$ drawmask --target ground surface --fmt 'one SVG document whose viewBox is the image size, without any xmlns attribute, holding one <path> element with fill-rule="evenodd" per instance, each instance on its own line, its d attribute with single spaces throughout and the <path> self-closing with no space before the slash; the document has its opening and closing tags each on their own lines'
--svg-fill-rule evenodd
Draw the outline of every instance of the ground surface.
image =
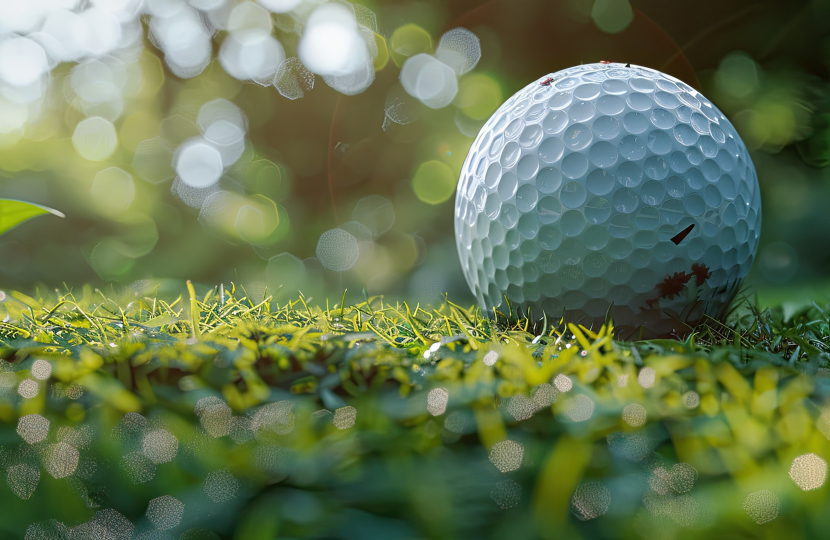
<svg viewBox="0 0 830 540">
<path fill-rule="evenodd" d="M 5 518 L 0 521 L 0 538 L 371 538 L 704 537 L 823 537 L 828 503 L 825 460 L 830 456 L 829 310 L 823 305 L 759 312 L 742 303 L 724 325 L 713 320 L 686 341 L 615 342 L 612 327 L 586 329 L 556 321 L 514 321 L 504 312 L 494 322 L 449 301 L 436 310 L 369 299 L 354 306 L 310 307 L 302 298 L 285 306 L 247 298 L 243 290 L 216 289 L 167 303 L 146 290 L 113 299 L 91 288 L 39 298 L 10 293 L 0 305 L 0 465 L 6 482 L 0 488 Z"/>
</svg>

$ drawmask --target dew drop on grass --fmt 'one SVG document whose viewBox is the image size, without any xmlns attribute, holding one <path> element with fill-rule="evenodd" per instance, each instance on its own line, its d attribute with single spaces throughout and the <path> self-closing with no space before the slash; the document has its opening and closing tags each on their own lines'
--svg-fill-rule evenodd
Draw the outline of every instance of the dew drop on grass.
<svg viewBox="0 0 830 540">
<path fill-rule="evenodd" d="M 260 5 L 248 2 L 235 5 L 228 15 L 226 31 L 239 34 L 259 35 L 270 34 L 272 27 L 272 20 L 270 15 L 266 9 Z"/>
<path fill-rule="evenodd" d="M 178 78 L 191 78 L 201 73 L 211 61 L 212 54 L 211 37 L 198 12 L 189 8 L 184 8 L 165 15 L 158 14 L 151 19 L 148 36 L 153 43 L 164 52 L 167 66 Z M 177 6 L 176 2 L 155 2 L 154 5 L 165 4 L 169 6 Z"/>
<path fill-rule="evenodd" d="M 446 388 L 441 387 L 432 389 L 428 394 L 427 399 L 427 409 L 430 414 L 434 416 L 440 416 L 446 412 L 449 396 L 448 392 Z"/>
<path fill-rule="evenodd" d="M 259 407 L 254 411 L 251 417 L 252 428 L 256 431 L 262 429 L 266 429 L 282 435 L 290 433 L 294 427 L 294 415 L 292 411 L 293 405 L 291 401 L 284 400 L 277 402 L 266 404 Z"/>
<path fill-rule="evenodd" d="M 44 440 L 47 437 L 50 425 L 49 420 L 38 414 L 31 414 L 21 417 L 18 422 L 17 432 L 20 437 L 29 444 L 34 444 Z"/>
<path fill-rule="evenodd" d="M 654 385 L 656 377 L 656 371 L 652 368 L 646 367 L 641 369 L 638 375 L 638 383 L 644 388 L 650 388 Z"/>
<path fill-rule="evenodd" d="M 160 137 L 146 140 L 140 143 L 136 149 L 133 159 L 133 169 L 142 180 L 154 184 L 162 183 L 174 177 L 175 171 L 172 165 L 173 153 L 169 150 Z"/>
<path fill-rule="evenodd" d="M 649 477 L 649 486 L 652 491 L 662 496 L 665 496 L 670 494 L 672 490 L 671 483 L 671 474 L 664 466 L 659 466 L 654 469 Z"/>
<path fill-rule="evenodd" d="M 342 272 L 351 269 L 357 261 L 359 256 L 359 248 L 357 240 L 352 234 L 340 228 L 336 228 L 325 232 L 321 236 L 317 244 L 316 253 L 317 257 L 325 268 L 337 272 Z"/>
<path fill-rule="evenodd" d="M 61 540 L 71 538 L 72 532 L 70 528 L 63 523 L 53 519 L 47 521 L 31 524 L 27 529 L 23 540 Z"/>
<path fill-rule="evenodd" d="M 132 205 L 136 192 L 132 175 L 117 167 L 111 167 L 98 172 L 94 177 L 90 192 L 92 200 L 99 210 L 111 214 L 120 214 L 126 211 Z"/>
<path fill-rule="evenodd" d="M 323 81 L 329 86 L 335 90 L 345 95 L 355 95 L 363 92 L 371 85 L 375 78 L 375 72 L 371 59 L 367 57 L 361 65 L 354 72 L 342 75 L 322 75 Z"/>
<path fill-rule="evenodd" d="M 767 490 L 760 490 L 748 494 L 743 503 L 742 507 L 749 517 L 758 524 L 768 523 L 778 517 L 780 506 L 779 498 L 773 491 Z"/>
<path fill-rule="evenodd" d="M 345 406 L 335 410 L 334 414 L 333 423 L 335 427 L 341 430 L 349 429 L 355 425 L 357 416 L 357 410 L 351 406 Z"/>
<path fill-rule="evenodd" d="M 670 469 L 670 484 L 672 489 L 679 494 L 691 491 L 698 477 L 698 472 L 693 466 L 687 463 L 677 463 Z"/>
<path fill-rule="evenodd" d="M 196 119 L 196 123 L 203 134 L 205 132 L 216 122 L 222 121 L 237 127 L 243 134 L 248 131 L 248 118 L 239 106 L 232 102 L 226 99 L 215 99 L 204 104 L 199 110 L 199 114 Z"/>
<path fill-rule="evenodd" d="M 490 494 L 491 499 L 503 510 L 516 506 L 520 503 L 522 494 L 521 485 L 511 480 L 505 480 L 497 484 Z"/>
<path fill-rule="evenodd" d="M 825 460 L 813 453 L 808 453 L 794 458 L 789 471 L 789 475 L 794 482 L 804 491 L 808 491 L 816 489 L 822 486 L 826 480 L 827 472 L 827 464 Z"/>
<path fill-rule="evenodd" d="M 232 411 L 228 405 L 222 400 L 214 395 L 201 399 L 196 403 L 194 411 L 200 421 L 202 427 L 208 435 L 215 438 L 224 436 L 230 434 L 230 427 L 232 416 Z"/>
<path fill-rule="evenodd" d="M 153 463 L 158 464 L 168 463 L 174 459 L 178 452 L 179 442 L 177 438 L 167 431 L 163 429 L 158 429 L 150 431 L 143 437 L 142 448 L 144 455 L 150 459 Z"/>
<path fill-rule="evenodd" d="M 146 431 L 149 427 L 149 421 L 139 413 L 131 412 L 126 414 L 112 430 L 112 439 L 117 444 L 126 452 L 139 451 L 142 447 L 142 442 Z"/>
<path fill-rule="evenodd" d="M 16 87 L 27 87 L 37 82 L 48 69 L 47 57 L 43 47 L 31 39 L 23 37 L 10 36 L 0 44 L 0 80 L 9 85 Z"/>
<path fill-rule="evenodd" d="M 221 153 L 204 138 L 194 138 L 182 144 L 175 156 L 175 166 L 178 177 L 189 186 L 197 188 L 204 188 L 215 184 L 221 176 L 224 169 Z"/>
<path fill-rule="evenodd" d="M 78 467 L 76 470 L 76 474 L 79 479 L 90 481 L 94 479 L 98 470 L 98 463 L 94 459 L 81 457 L 79 461 Z"/>
<path fill-rule="evenodd" d="M 72 137 L 73 145 L 80 156 L 91 161 L 101 161 L 110 157 L 116 150 L 118 143 L 116 131 L 112 123 L 102 117 L 90 117 L 78 123 Z"/>
<path fill-rule="evenodd" d="M 31 379 L 24 379 L 18 386 L 17 392 L 20 396 L 24 398 L 29 399 L 33 398 L 37 396 L 39 392 L 39 386 L 37 382 Z"/>
<path fill-rule="evenodd" d="M 687 408 L 692 409 L 698 407 L 700 402 L 700 397 L 698 393 L 693 391 L 688 391 L 683 396 L 684 403 Z"/>
<path fill-rule="evenodd" d="M 534 388 L 531 394 L 531 398 L 536 409 L 539 410 L 550 407 L 557 399 L 559 392 L 552 384 L 544 383 Z"/>
<path fill-rule="evenodd" d="M 507 413 L 517 421 L 521 421 L 526 420 L 532 417 L 534 413 L 538 410 L 534 402 L 529 398 L 523 394 L 517 394 L 507 399 L 504 407 Z"/>
<path fill-rule="evenodd" d="M 281 43 L 269 34 L 245 32 L 230 33 L 222 43 L 217 59 L 228 74 L 240 80 L 250 80 L 265 86 L 271 85 L 279 68 L 285 57 L 285 51 Z"/>
<path fill-rule="evenodd" d="M 326 409 L 322 409 L 314 412 L 311 416 L 312 420 L 312 424 L 315 429 L 321 429 L 328 425 L 332 423 L 333 417 L 334 416 L 332 412 Z"/>
<path fill-rule="evenodd" d="M 203 135 L 204 139 L 219 151 L 223 167 L 227 168 L 236 163 L 243 154 L 245 150 L 245 131 L 236 125 L 226 120 L 218 120 L 210 125 L 205 131 Z"/>
<path fill-rule="evenodd" d="M 315 80 L 314 75 L 309 71 L 305 67 L 299 59 L 295 57 L 288 57 L 280 65 L 274 78 L 273 84 L 280 94 L 285 97 L 292 100 L 303 98 L 306 91 L 313 89 Z"/>
<path fill-rule="evenodd" d="M 84 102 L 91 103 L 102 103 L 120 99 L 127 75 L 125 63 L 114 57 L 105 57 L 98 59 L 92 59 L 78 64 L 70 71 L 69 80 L 71 90 Z M 71 98 L 67 94 L 67 99 Z"/>
<path fill-rule="evenodd" d="M 218 184 L 213 184 L 206 187 L 194 187 L 189 185 L 182 181 L 180 177 L 176 177 L 172 183 L 170 191 L 183 202 L 191 208 L 202 209 L 207 199 L 212 195 L 220 191 Z"/>
<path fill-rule="evenodd" d="M 152 480 L 155 476 L 156 468 L 154 463 L 142 453 L 138 452 L 133 452 L 123 456 L 120 463 L 130 481 L 135 484 L 140 484 Z"/>
<path fill-rule="evenodd" d="M 165 495 L 151 500 L 148 505 L 146 515 L 149 521 L 157 528 L 161 530 L 169 530 L 178 526 L 182 519 L 186 505 L 179 500 L 169 495 Z"/>
<path fill-rule="evenodd" d="M 124 516 L 114 509 L 105 509 L 97 512 L 91 520 L 78 526 L 73 529 L 72 534 L 73 538 L 82 538 L 94 540 L 129 540 L 132 536 L 134 525 Z"/>
<path fill-rule="evenodd" d="M 339 227 L 354 236 L 358 242 L 358 244 L 362 247 L 364 243 L 371 243 L 373 239 L 373 235 L 369 228 L 360 222 L 355 220 L 343 224 Z"/>
<path fill-rule="evenodd" d="M 571 401 L 566 412 L 567 416 L 574 422 L 580 422 L 589 420 L 593 415 L 595 404 L 589 397 L 583 394 L 577 394 Z"/>
<path fill-rule="evenodd" d="M 206 494 L 214 503 L 219 504 L 232 500 L 236 495 L 239 488 L 239 481 L 227 470 L 211 471 L 205 479 L 204 490 Z"/>
<path fill-rule="evenodd" d="M 357 23 L 365 27 L 373 32 L 378 32 L 377 18 L 376 14 L 368 8 L 359 4 L 354 4 L 355 15 Z M 264 0 L 267 1 L 290 1 L 288 0 Z"/>
<path fill-rule="evenodd" d="M 45 468 L 50 475 L 56 479 L 65 478 L 75 473 L 78 467 L 80 454 L 76 448 L 64 442 L 60 442 L 51 446 L 46 452 L 44 462 Z"/>
<path fill-rule="evenodd" d="M 27 464 L 17 464 L 8 468 L 6 477 L 8 485 L 15 495 L 21 499 L 25 500 L 30 498 L 37 487 L 40 479 L 40 473 L 39 469 Z"/>
<path fill-rule="evenodd" d="M 607 486 L 600 482 L 584 482 L 577 486 L 571 499 L 571 511 L 580 521 L 587 521 L 602 516 L 608 511 L 611 501 L 611 493 Z"/>
<path fill-rule="evenodd" d="M 652 452 L 656 446 L 657 442 L 647 431 L 640 430 L 631 433 L 615 432 L 608 435 L 606 439 L 611 453 L 616 456 L 634 462 L 638 462 L 645 458 Z"/>
<path fill-rule="evenodd" d="M 240 193 L 219 189 L 206 196 L 201 206 L 198 218 L 203 227 L 217 232 L 223 235 L 229 235 L 231 231 L 235 231 L 235 222 L 238 216 L 240 207 L 245 203 L 244 197 Z"/>
<path fill-rule="evenodd" d="M 66 398 L 73 400 L 79 399 L 83 394 L 83 387 L 76 383 L 59 383 L 52 384 L 52 388 L 54 397 L 59 399 Z M 2 387 L 2 374 L 0 374 L 0 387 Z"/>
<path fill-rule="evenodd" d="M 481 58 L 481 50 L 479 38 L 472 32 L 464 28 L 455 28 L 443 34 L 439 41 L 435 55 L 440 61 L 450 66 L 458 76 L 462 75 L 472 70 Z"/>
<path fill-rule="evenodd" d="M 701 499 L 694 495 L 690 494 L 684 494 L 671 498 L 667 498 L 666 513 L 675 523 L 682 527 L 691 527 L 700 523 L 706 516 L 707 507 Z"/>
<path fill-rule="evenodd" d="M 42 359 L 37 359 L 32 365 L 31 369 L 31 373 L 34 378 L 38 380 L 44 380 L 48 379 L 51 375 L 52 371 L 52 367 L 51 363 L 47 361 Z"/>
<path fill-rule="evenodd" d="M 491 448 L 489 455 L 490 462 L 500 471 L 504 473 L 517 470 L 521 466 L 524 455 L 524 447 L 520 443 L 510 440 L 504 440 L 494 444 Z"/>
<path fill-rule="evenodd" d="M 453 68 L 431 55 L 422 53 L 408 58 L 403 65 L 400 74 L 400 80 L 403 87 L 409 95 L 419 100 L 425 105 L 433 109 L 440 109 L 450 104 L 458 92 L 458 83 L 457 76 Z"/>
<path fill-rule="evenodd" d="M 355 9 L 349 4 L 321 4 L 307 18 L 297 50 L 298 57 L 311 71 L 326 76 L 344 76 L 359 72 L 362 66 L 367 63 L 371 66 L 371 56 L 367 41 L 363 39 L 360 28 L 357 23 Z"/>
<path fill-rule="evenodd" d="M 483 363 L 488 366 L 494 365 L 498 359 L 498 353 L 494 351 L 488 351 L 483 358 Z"/>
<path fill-rule="evenodd" d="M 553 383 L 554 385 L 559 392 L 567 393 L 572 389 L 573 385 L 573 381 L 567 376 L 563 374 L 559 374 L 554 378 Z"/>
<path fill-rule="evenodd" d="M 242 416 L 236 416 L 232 418 L 230 436 L 233 441 L 237 444 L 244 444 L 254 440 L 256 434 L 251 421 L 248 417 Z"/>
<path fill-rule="evenodd" d="M 448 432 L 460 435 L 471 433 L 476 430 L 476 423 L 471 411 L 463 409 L 451 412 L 444 420 L 444 427 Z"/>
<path fill-rule="evenodd" d="M 629 404 L 623 409 L 622 418 L 626 424 L 632 427 L 639 427 L 645 424 L 647 417 L 647 411 L 641 404 Z"/>
<path fill-rule="evenodd" d="M 384 131 L 389 128 L 388 122 L 400 125 L 407 125 L 417 120 L 420 116 L 420 105 L 418 101 L 407 93 L 401 85 L 393 85 L 388 92 L 385 103 L 385 117 L 383 127 Z"/>
<path fill-rule="evenodd" d="M 64 442 L 76 448 L 81 449 L 85 448 L 91 444 L 94 436 L 94 429 L 90 424 L 85 424 L 75 428 L 68 426 L 63 426 L 59 428 L 56 437 L 58 441 Z"/>
</svg>

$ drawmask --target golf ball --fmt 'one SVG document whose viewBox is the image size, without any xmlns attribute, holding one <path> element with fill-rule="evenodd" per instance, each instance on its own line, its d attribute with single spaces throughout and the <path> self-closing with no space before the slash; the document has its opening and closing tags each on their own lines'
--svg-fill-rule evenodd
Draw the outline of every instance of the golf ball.
<svg viewBox="0 0 830 540">
<path fill-rule="evenodd" d="M 557 321 L 561 318 L 597 329 L 610 314 L 622 339 L 684 334 L 708 316 L 721 317 L 749 271 L 757 249 L 761 223 L 761 204 L 757 175 L 744 143 L 730 122 L 708 99 L 680 80 L 650 68 L 614 63 L 581 65 L 541 77 L 514 95 L 493 114 L 478 134 L 462 168 L 455 204 L 456 243 L 465 277 L 481 308 Z"/>
</svg>

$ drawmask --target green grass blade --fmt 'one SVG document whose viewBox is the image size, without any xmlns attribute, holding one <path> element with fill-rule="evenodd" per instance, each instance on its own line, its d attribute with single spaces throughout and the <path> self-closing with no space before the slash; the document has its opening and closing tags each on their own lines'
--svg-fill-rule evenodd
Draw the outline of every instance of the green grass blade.
<svg viewBox="0 0 830 540">
<path fill-rule="evenodd" d="M 28 220 L 41 215 L 50 214 L 63 218 L 64 214 L 56 210 L 43 206 L 27 202 L 9 199 L 0 199 L 0 235 L 12 229 L 18 225 Z"/>
</svg>

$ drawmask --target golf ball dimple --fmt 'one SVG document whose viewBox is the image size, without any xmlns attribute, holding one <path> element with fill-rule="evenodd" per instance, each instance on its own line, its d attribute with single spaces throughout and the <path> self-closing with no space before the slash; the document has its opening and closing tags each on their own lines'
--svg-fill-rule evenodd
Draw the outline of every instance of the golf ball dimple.
<svg viewBox="0 0 830 540">
<path fill-rule="evenodd" d="M 678 79 L 649 68 L 605 63 L 579 66 L 541 77 L 514 95 L 491 116 L 474 141 L 461 172 L 455 207 L 456 242 L 465 277 L 482 310 L 502 309 L 506 301 L 532 317 L 565 318 L 589 326 L 603 322 L 609 311 L 621 336 L 685 334 L 706 316 L 719 317 L 734 297 L 754 260 L 761 228 L 761 202 L 756 172 L 743 142 L 728 119 L 704 96 Z"/>
</svg>

